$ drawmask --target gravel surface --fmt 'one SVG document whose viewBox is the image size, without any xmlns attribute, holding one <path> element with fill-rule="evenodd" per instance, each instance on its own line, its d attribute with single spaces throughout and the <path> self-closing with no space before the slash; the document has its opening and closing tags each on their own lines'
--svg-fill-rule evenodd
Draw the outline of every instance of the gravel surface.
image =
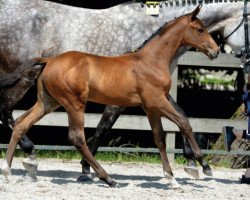
<svg viewBox="0 0 250 200">
<path fill-rule="evenodd" d="M 200 172 L 200 180 L 195 180 L 183 171 L 184 166 L 171 164 L 177 181 L 181 184 L 182 189 L 176 190 L 171 189 L 169 184 L 163 176 L 162 168 L 160 164 L 130 163 L 101 163 L 106 170 L 118 183 L 117 188 L 110 188 L 104 183 L 95 177 L 93 182 L 82 183 L 75 181 L 81 175 L 81 167 L 78 160 L 68 161 L 49 159 L 39 159 L 38 173 L 36 182 L 31 182 L 30 178 L 28 178 L 19 158 L 14 158 L 12 169 L 13 178 L 18 181 L 15 183 L 7 184 L 3 175 L 0 173 L 0 200 L 34 199 L 38 200 L 43 199 L 49 200 L 53 199 L 57 200 L 98 199 L 126 199 L 155 200 L 162 199 L 179 200 L 202 199 L 200 200 L 229 199 L 236 200 L 241 199 L 250 200 L 250 185 L 240 184 L 239 179 L 246 169 L 236 169 L 238 170 L 219 168 L 213 168 L 213 177 L 207 177 Z M 1 158 L 0 165 L 4 161 Z"/>
</svg>

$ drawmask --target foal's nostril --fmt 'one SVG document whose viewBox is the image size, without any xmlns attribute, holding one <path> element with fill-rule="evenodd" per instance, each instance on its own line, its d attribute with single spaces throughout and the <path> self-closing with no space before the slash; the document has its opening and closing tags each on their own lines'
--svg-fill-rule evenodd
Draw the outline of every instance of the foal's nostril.
<svg viewBox="0 0 250 200">
<path fill-rule="evenodd" d="M 220 50 L 218 50 L 216 54 L 216 58 L 217 58 L 220 52 Z"/>
<path fill-rule="evenodd" d="M 219 47 L 218 49 L 213 51 L 212 54 L 214 58 L 217 58 L 219 53 L 220 53 Z"/>
</svg>

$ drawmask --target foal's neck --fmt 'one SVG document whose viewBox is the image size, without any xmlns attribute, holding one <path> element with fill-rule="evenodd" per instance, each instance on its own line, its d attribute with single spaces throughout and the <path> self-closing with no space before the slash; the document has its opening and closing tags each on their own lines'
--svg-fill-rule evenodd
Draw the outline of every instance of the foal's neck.
<svg viewBox="0 0 250 200">
<path fill-rule="evenodd" d="M 177 51 L 182 45 L 183 31 L 184 33 L 185 26 L 179 26 L 174 24 L 170 24 L 163 28 L 162 32 L 154 38 L 139 51 L 143 57 L 144 61 L 148 63 L 149 65 L 168 67 L 173 59 Z"/>
</svg>

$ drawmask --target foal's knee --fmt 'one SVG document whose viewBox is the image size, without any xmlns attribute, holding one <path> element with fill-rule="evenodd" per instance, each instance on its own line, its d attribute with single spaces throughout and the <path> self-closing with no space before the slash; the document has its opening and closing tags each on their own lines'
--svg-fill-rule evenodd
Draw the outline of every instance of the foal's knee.
<svg viewBox="0 0 250 200">
<path fill-rule="evenodd" d="M 74 131 L 70 131 L 68 138 L 69 142 L 74 145 L 77 149 L 81 149 L 83 145 L 86 145 L 86 143 L 82 136 Z M 72 133 L 73 132 L 75 133 Z"/>
</svg>

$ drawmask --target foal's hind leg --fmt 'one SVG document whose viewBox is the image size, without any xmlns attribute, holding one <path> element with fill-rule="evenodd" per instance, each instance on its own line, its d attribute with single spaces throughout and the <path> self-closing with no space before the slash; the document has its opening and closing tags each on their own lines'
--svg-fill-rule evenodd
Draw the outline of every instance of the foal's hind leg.
<svg viewBox="0 0 250 200">
<path fill-rule="evenodd" d="M 203 171 L 206 175 L 211 176 L 212 174 L 211 169 L 208 164 L 203 158 L 201 150 L 198 145 L 192 133 L 192 129 L 187 119 L 176 111 L 167 99 L 163 97 L 159 97 L 157 102 L 159 102 L 154 108 L 164 116 L 175 123 L 179 128 L 181 133 L 187 140 L 191 146 L 192 149 L 194 153 L 194 155 L 197 161 L 202 165 L 203 169 Z"/>
<path fill-rule="evenodd" d="M 37 167 L 37 162 L 35 158 L 34 145 L 29 138 L 25 135 L 24 135 L 18 143 L 20 147 L 24 152 L 26 156 L 27 157 L 22 160 L 24 161 L 22 161 L 25 168 L 27 170 L 31 173 L 35 171 L 36 171 Z M 14 120 L 12 116 L 12 114 L 10 114 L 3 117 L 3 118 L 7 117 L 8 120 L 3 120 L 4 125 L 8 126 L 13 132 L 13 130 L 15 121 Z"/>
<path fill-rule="evenodd" d="M 17 144 L 29 129 L 34 124 L 39 120 L 46 114 L 56 109 L 59 105 L 54 99 L 49 96 L 43 86 L 41 79 L 39 79 L 38 82 L 38 99 L 35 105 L 29 110 L 16 120 L 16 121 L 11 138 L 7 151 L 6 156 L 1 169 L 7 180 L 8 181 L 10 180 L 8 175 L 11 175 L 11 169 L 10 169 L 14 154 L 15 149 L 17 145 Z M 24 165 L 30 173 L 34 175 L 36 173 L 37 167 L 37 163 L 34 156 L 33 156 L 27 166 L 24 162 Z"/>
<path fill-rule="evenodd" d="M 93 169 L 97 174 L 99 178 L 107 183 L 110 187 L 114 187 L 117 183 L 112 179 L 110 177 L 97 161 L 95 159 L 89 150 L 86 143 L 86 139 L 85 138 L 83 124 L 84 126 L 84 115 L 83 110 L 85 109 L 85 105 L 81 106 L 80 106 L 76 108 L 69 103 L 66 107 L 64 103 L 64 106 L 68 114 L 69 124 L 69 140 L 84 157 Z M 82 110 L 81 108 L 78 108 L 82 106 Z"/>
<path fill-rule="evenodd" d="M 9 183 L 10 180 L 9 177 L 11 174 L 11 169 L 10 169 L 16 147 L 22 136 L 28 131 L 30 127 L 45 115 L 44 108 L 39 101 L 32 108 L 19 118 L 16 121 L 15 127 L 14 127 L 10 142 L 8 148 L 5 159 L 3 163 L 1 171 L 5 175 L 6 179 Z M 30 172 L 35 173 L 36 173 L 36 167 L 35 165 L 32 171 Z"/>
<path fill-rule="evenodd" d="M 91 140 L 89 145 L 89 149 L 91 152 L 94 157 L 96 153 L 102 139 L 107 135 L 118 118 L 124 111 L 126 107 L 118 106 L 111 106 L 107 105 L 105 109 L 101 119 L 97 126 L 96 132 Z M 78 181 L 85 181 L 89 180 L 90 172 L 90 166 L 89 164 L 84 157 L 83 157 L 81 161 L 82 167 L 82 174 L 78 179 Z"/>
<path fill-rule="evenodd" d="M 149 120 L 150 125 L 152 129 L 154 140 L 154 141 L 157 146 L 159 150 L 162 162 L 164 175 L 168 179 L 170 183 L 172 188 L 175 189 L 180 188 L 180 186 L 174 177 L 167 157 L 166 150 L 166 144 L 163 129 L 160 116 L 159 114 L 153 111 L 150 111 L 145 109 L 146 112 Z"/>
<path fill-rule="evenodd" d="M 5 110 L 5 109 L 2 111 L 0 111 L 0 116 L 1 114 L 0 120 L 2 121 L 4 126 L 9 127 L 13 132 L 13 129 L 15 122 L 12 115 L 13 110 L 12 109 L 8 110 L 9 109 Z M 21 149 L 27 154 L 31 154 L 32 153 L 34 149 L 34 145 L 29 138 L 25 135 L 21 138 L 21 139 L 19 143 L 18 143 Z"/>
</svg>

